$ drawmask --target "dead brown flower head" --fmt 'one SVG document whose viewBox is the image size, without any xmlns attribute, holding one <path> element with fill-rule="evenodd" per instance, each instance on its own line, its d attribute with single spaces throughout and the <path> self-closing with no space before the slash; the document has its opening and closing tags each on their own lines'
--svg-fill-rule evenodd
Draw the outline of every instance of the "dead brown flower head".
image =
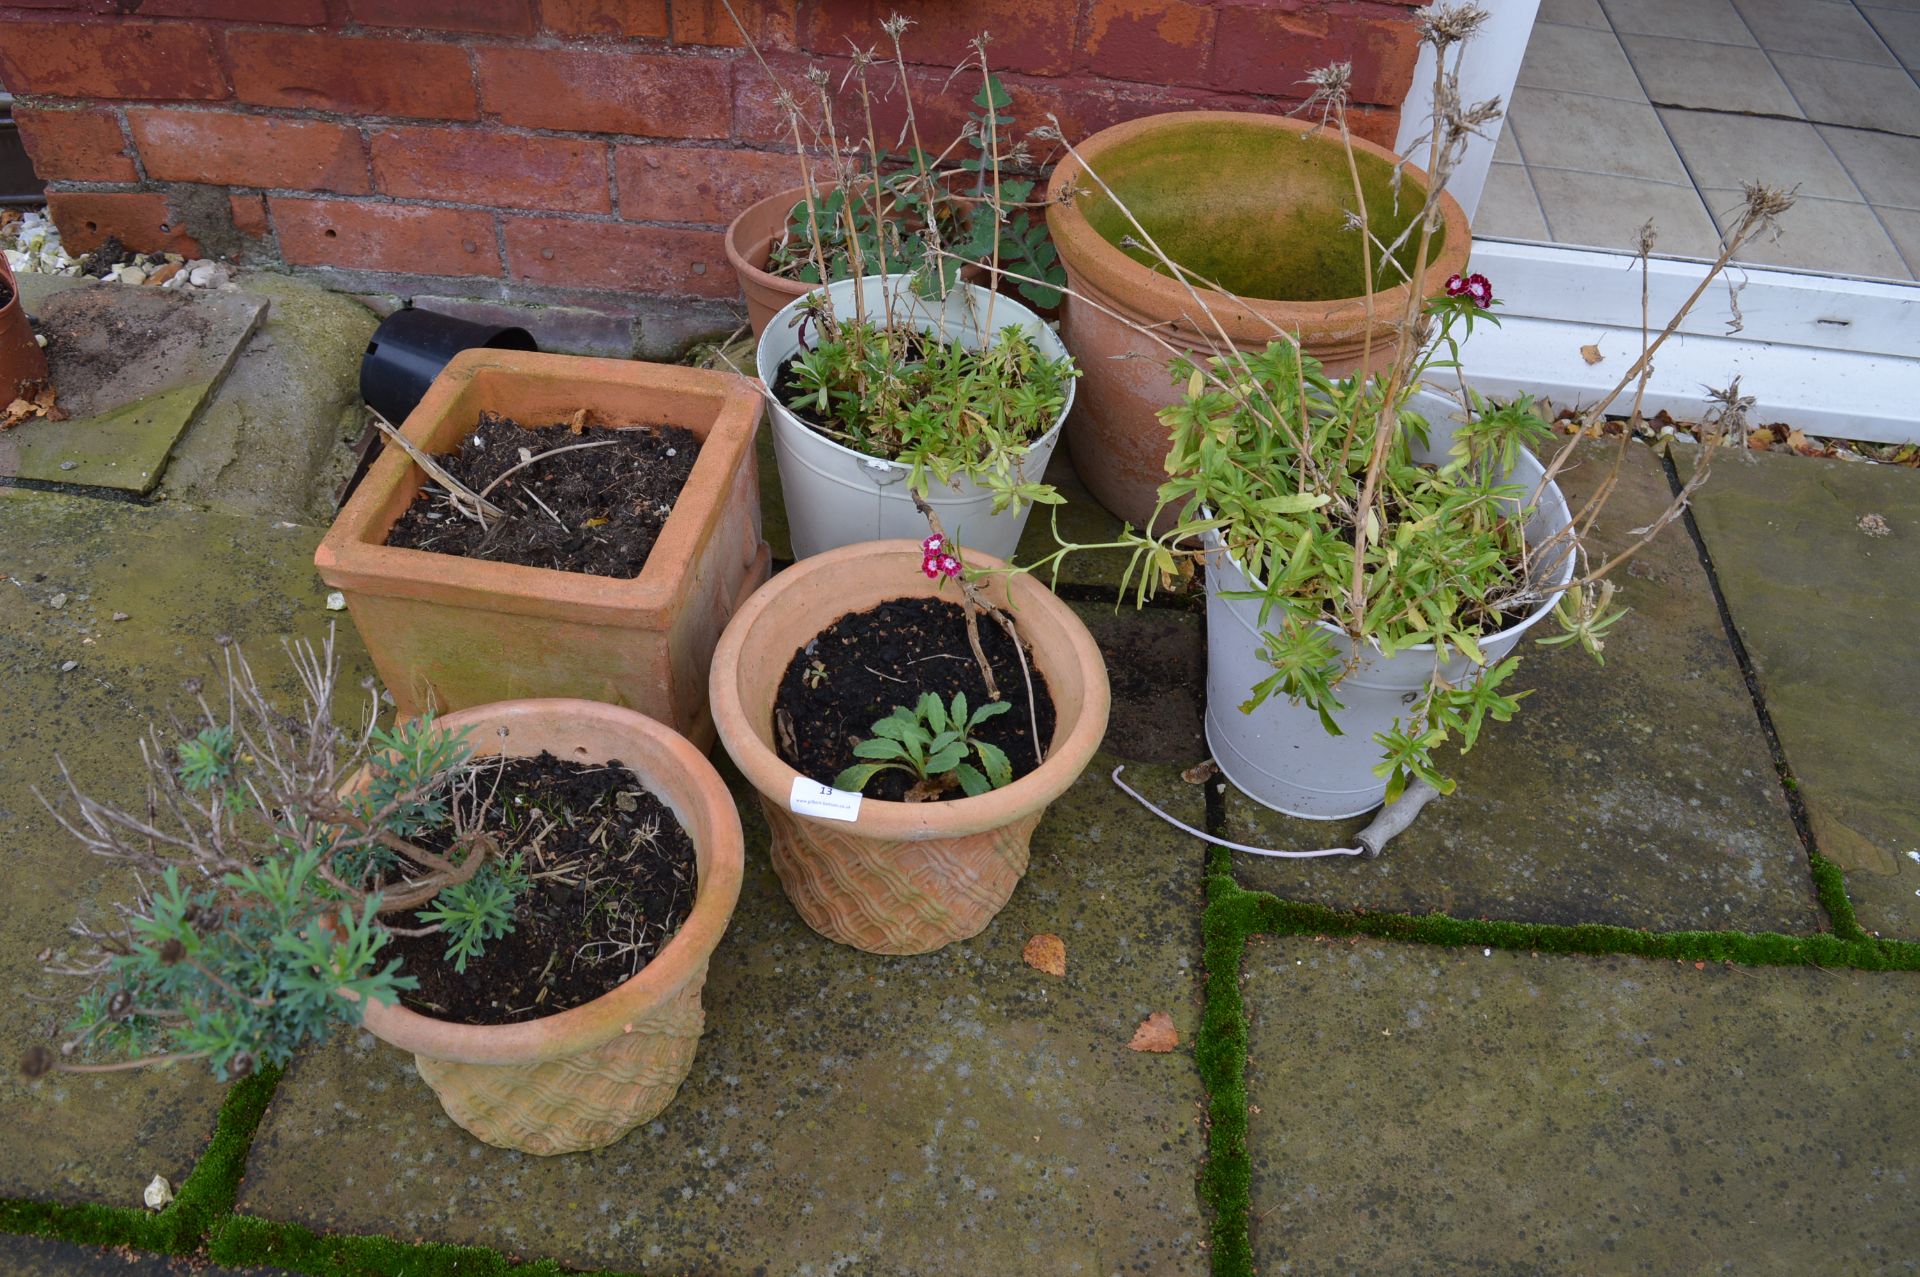
<svg viewBox="0 0 1920 1277">
<path fill-rule="evenodd" d="M 1488 12 L 1473 3 L 1439 5 L 1418 17 L 1422 40 L 1440 50 L 1472 38 L 1489 18 Z"/>
</svg>

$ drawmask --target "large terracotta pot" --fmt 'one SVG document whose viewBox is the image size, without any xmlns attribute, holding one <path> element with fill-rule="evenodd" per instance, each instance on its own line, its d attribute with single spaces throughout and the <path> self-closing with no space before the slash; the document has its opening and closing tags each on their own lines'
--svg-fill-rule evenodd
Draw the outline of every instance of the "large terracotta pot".
<svg viewBox="0 0 1920 1277">
<path fill-rule="evenodd" d="M 639 973 L 594 1001 L 538 1020 L 490 1027 L 452 1023 L 395 1006 L 367 1003 L 364 1024 L 376 1036 L 415 1055 L 419 1071 L 455 1122 L 487 1143 L 541 1155 L 587 1150 L 612 1143 L 668 1106 L 689 1071 L 703 1026 L 701 996 L 710 957 L 721 939 L 739 895 L 743 870 L 743 839 L 736 806 L 716 770 L 691 743 L 643 714 L 591 701 L 552 699 L 511 701 L 452 714 L 439 721 L 450 729 L 468 728 L 476 754 L 536 755 L 544 749 L 568 761 L 621 764 L 666 803 L 694 843 L 699 884 L 692 912 L 679 931 Z"/>
<path fill-rule="evenodd" d="M 1109 511 L 1144 528 L 1154 511 L 1170 436 L 1156 412 L 1178 400 L 1165 348 L 1127 325 L 1153 326 L 1172 346 L 1203 356 L 1217 336 L 1206 310 L 1239 349 L 1261 350 L 1281 331 L 1291 334 L 1336 377 L 1356 371 L 1371 337 L 1373 369 L 1385 365 L 1397 349 L 1394 329 L 1407 299 L 1406 285 L 1371 291 L 1371 313 L 1358 233 L 1344 228 L 1354 200 L 1351 176 L 1338 136 L 1285 117 L 1202 111 L 1155 115 L 1106 129 L 1078 146 L 1085 165 L 1070 158 L 1057 165 L 1049 186 L 1048 227 L 1074 292 L 1062 305 L 1061 333 L 1083 368 L 1079 404 L 1066 429 L 1075 470 Z M 1390 187 L 1393 153 L 1357 138 L 1353 141 L 1374 234 L 1389 243 L 1417 208 L 1426 174 L 1409 165 L 1398 200 Z M 1422 297 L 1442 292 L 1447 276 L 1464 269 L 1471 246 L 1467 219 L 1455 200 L 1443 194 L 1444 222 L 1420 285 Z M 1099 176 L 1173 261 L 1222 287 L 1196 289 L 1207 310 L 1197 305 L 1186 285 L 1147 266 L 1145 252 L 1116 246 L 1124 236 L 1138 237 L 1120 209 L 1085 172 Z"/>
<path fill-rule="evenodd" d="M 0 405 L 36 392 L 49 375 L 46 359 L 29 322 L 12 272 L 4 257 L 0 255 L 0 293 L 6 300 L 0 307 Z"/>
<path fill-rule="evenodd" d="M 315 554 L 321 577 L 342 593 L 374 663 L 404 716 L 429 708 L 444 711 L 524 697 L 577 697 L 623 705 L 659 719 L 705 748 L 713 739 L 706 694 L 708 662 L 721 631 L 741 600 L 765 579 L 771 555 L 762 537 L 754 439 L 762 403 L 754 383 L 733 374 L 644 363 L 477 348 L 456 355 L 403 425 L 403 434 L 430 454 L 450 451 L 488 408 L 531 427 L 562 421 L 582 407 L 610 422 L 683 426 L 701 439 L 700 455 L 639 577 L 624 580 L 528 567 L 384 545 L 389 529 L 416 496 L 426 476 L 398 447 L 387 448 L 342 511 Z"/>
<path fill-rule="evenodd" d="M 720 738 L 742 773 L 758 792 L 771 830 L 771 860 L 789 897 L 809 926 L 831 939 L 876 954 L 924 954 L 980 932 L 1006 903 L 1027 867 L 1031 834 L 1049 805 L 1079 777 L 1105 734 L 1110 693 L 1103 660 L 1092 636 L 1071 609 L 1029 576 L 993 577 L 985 585 L 990 597 L 1013 612 L 1057 708 L 1057 726 L 1041 767 L 1003 788 L 975 797 L 926 804 L 863 800 L 856 821 L 844 822 L 795 814 L 788 806 L 798 774 L 774 752 L 774 694 L 794 652 L 842 616 L 897 598 L 934 596 L 939 588 L 921 572 L 922 550 L 915 540 L 857 543 L 810 557 L 774 577 L 735 615 L 714 655 L 711 698 Z M 968 556 L 973 566 L 1002 567 L 1001 561 L 979 554 Z"/>
</svg>

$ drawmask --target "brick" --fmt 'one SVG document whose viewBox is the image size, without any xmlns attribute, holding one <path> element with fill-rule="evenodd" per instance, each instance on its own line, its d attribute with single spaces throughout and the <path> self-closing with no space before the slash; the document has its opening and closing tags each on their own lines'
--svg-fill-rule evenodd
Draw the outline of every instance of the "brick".
<svg viewBox="0 0 1920 1277">
<path fill-rule="evenodd" d="M 258 194 L 233 194 L 229 196 L 230 212 L 235 229 L 250 239 L 263 240 L 270 236 L 271 228 L 268 217 L 265 196 Z"/>
<path fill-rule="evenodd" d="M 1210 82 L 1218 88 L 1299 98 L 1307 95 L 1302 82 L 1312 70 L 1337 62 L 1352 62 L 1354 73 L 1351 94 L 1353 102 L 1398 107 L 1409 85 L 1418 48 L 1418 32 L 1410 15 L 1377 13 L 1284 13 L 1259 5 L 1231 5 L 1220 8 Z"/>
<path fill-rule="evenodd" d="M 107 110 L 53 110 L 15 105 L 13 115 L 39 178 L 50 181 L 134 182 L 139 176 L 128 152 L 117 115 Z"/>
<path fill-rule="evenodd" d="M 1302 98 L 1310 91 L 1301 83 L 1310 71 L 1342 59 L 1337 33 L 1331 32 L 1325 13 L 1287 13 L 1257 6 L 1240 5 L 1222 8 L 1217 22 L 1211 82 L 1220 88 Z"/>
<path fill-rule="evenodd" d="M 375 178 L 380 191 L 393 195 L 510 207 L 605 213 L 611 210 L 606 143 L 601 142 L 474 129 L 393 128 L 372 134 L 371 141 Z"/>
<path fill-rule="evenodd" d="M 347 0 L 353 21 L 372 26 L 514 35 L 532 34 L 534 26 L 530 0 Z"/>
<path fill-rule="evenodd" d="M 1089 15 L 1089 28 L 1085 47 L 1088 63 L 1104 77 L 1164 84 L 1202 82 L 1212 45 L 1216 11 L 1212 6 L 1183 0 L 1095 0 Z"/>
<path fill-rule="evenodd" d="M 688 56 L 543 48 L 488 47 L 477 50 L 481 98 L 487 112 L 512 125 L 573 131 L 606 132 L 658 137 L 723 138 L 730 132 L 730 66 L 726 61 Z"/>
<path fill-rule="evenodd" d="M 337 123 L 207 110 L 135 109 L 129 112 L 129 123 L 150 178 L 221 185 L 315 190 L 362 195 L 372 190 L 359 132 Z"/>
<path fill-rule="evenodd" d="M 194 25 L 124 20 L 100 21 L 8 21 L 0 45 L 0 81 L 13 93 L 104 99 L 175 100 L 219 100 L 229 96 L 228 84 L 209 31 Z"/>
<path fill-rule="evenodd" d="M 760 151 L 640 145 L 616 148 L 616 175 L 622 217 L 632 220 L 725 224 L 750 205 L 770 194 L 802 184 L 796 157 Z"/>
<path fill-rule="evenodd" d="M 839 0 L 832 4 L 813 5 L 802 23 L 802 47 L 816 53 L 836 56 L 846 54 L 850 43 L 861 48 L 888 46 L 880 23 L 895 12 L 915 22 L 901 38 L 908 61 L 951 68 L 974 56 L 970 41 L 984 30 L 992 36 L 988 49 L 989 65 L 997 71 L 1013 71 L 1044 75 L 1062 74 L 1072 67 L 1074 22 L 1066 6 L 1023 0 Z"/>
<path fill-rule="evenodd" d="M 541 22 L 547 30 L 564 36 L 631 38 L 666 38 L 670 30 L 667 0 L 541 0 Z"/>
<path fill-rule="evenodd" d="M 234 31 L 226 37 L 238 98 L 252 104 L 365 114 L 448 119 L 475 119 L 479 115 L 467 52 L 458 45 L 387 38 L 364 38 L 312 33 Z"/>
<path fill-rule="evenodd" d="M 730 298 L 737 294 L 736 280 L 725 257 L 720 232 L 649 227 L 616 222 L 576 221 L 553 218 L 507 217 L 504 222 L 510 278 L 539 283 L 631 292 Z"/>
<path fill-rule="evenodd" d="M 671 34 L 675 44 L 739 47 L 747 42 L 722 0 L 673 0 Z M 792 50 L 796 47 L 797 0 L 739 0 L 733 6 L 755 45 L 762 49 Z"/>
<path fill-rule="evenodd" d="M 324 25 L 329 21 L 326 0 L 144 0 L 136 6 L 144 17 L 178 17 L 238 21 L 251 23 L 314 26 Z"/>
<path fill-rule="evenodd" d="M 922 144 L 935 153 L 959 136 L 972 108 L 971 99 L 980 86 L 953 80 L 951 69 L 908 65 L 908 77 Z M 735 65 L 734 130 L 738 140 L 792 146 L 793 138 L 786 114 L 777 102 L 777 89 L 757 61 L 745 58 Z M 834 89 L 836 121 L 842 134 L 865 135 L 864 118 L 855 88 L 838 89 L 849 69 L 846 60 L 773 53 L 766 60 L 780 80 L 802 101 L 806 118 L 816 122 L 820 113 L 813 88 L 803 78 L 810 65 L 826 72 Z M 883 68 L 872 73 L 874 126 L 883 144 L 890 146 L 905 122 L 904 104 L 896 73 Z M 1019 76 L 1003 76 L 1002 81 L 1014 93 L 1015 133 L 1023 134 L 1045 120 L 1033 110 L 1033 99 L 1021 93 Z"/>
<path fill-rule="evenodd" d="M 502 272 L 491 214 L 483 212 L 410 205 L 273 196 L 268 201 L 283 257 L 289 264 L 447 276 L 497 276 Z"/>
<path fill-rule="evenodd" d="M 1367 17 L 1350 29 L 1354 70 L 1354 99 L 1360 102 L 1380 104 L 1396 109 L 1404 100 L 1411 85 L 1420 48 L 1418 27 L 1413 20 Z"/>
<path fill-rule="evenodd" d="M 158 191 L 127 193 L 53 191 L 48 194 L 49 213 L 60 230 L 64 247 L 75 256 L 91 251 L 111 236 L 137 252 L 176 252 L 191 257 L 201 256 L 201 245 L 175 219 L 164 194 Z"/>
</svg>

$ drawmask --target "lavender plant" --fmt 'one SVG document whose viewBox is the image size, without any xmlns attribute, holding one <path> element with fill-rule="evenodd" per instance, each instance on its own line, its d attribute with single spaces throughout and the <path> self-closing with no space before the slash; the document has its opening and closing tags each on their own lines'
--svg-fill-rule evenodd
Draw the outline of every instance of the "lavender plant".
<svg viewBox="0 0 1920 1277">
<path fill-rule="evenodd" d="M 270 702 L 238 646 L 223 645 L 224 695 L 198 697 L 198 721 L 167 734 L 154 727 L 139 744 L 147 775 L 144 804 L 123 809 L 84 794 L 62 763 L 65 802 L 47 807 L 84 849 L 134 870 L 138 891 L 102 921 L 82 918 L 69 927 L 75 949 L 48 952 L 49 970 L 83 982 L 62 1042 L 32 1046 L 22 1062 L 25 1074 L 101 1071 L 201 1059 L 223 1080 L 281 1063 L 339 1023 L 358 1023 L 367 1000 L 390 1004 L 417 983 L 382 953 L 391 934 L 443 934 L 456 969 L 512 928 L 515 899 L 527 882 L 517 859 L 502 860 L 498 838 L 480 826 L 499 767 L 474 761 L 468 741 L 425 716 L 392 729 L 377 726 L 378 694 L 360 731 L 345 732 L 331 713 L 339 668 L 330 636 L 319 651 L 304 642 L 288 647 L 304 703 L 287 715 Z"/>
</svg>

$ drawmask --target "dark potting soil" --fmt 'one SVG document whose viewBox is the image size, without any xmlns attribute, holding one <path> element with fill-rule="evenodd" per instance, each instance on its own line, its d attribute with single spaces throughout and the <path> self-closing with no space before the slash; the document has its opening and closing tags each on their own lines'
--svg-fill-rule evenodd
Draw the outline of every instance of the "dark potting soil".
<svg viewBox="0 0 1920 1277">
<path fill-rule="evenodd" d="M 902 705 L 912 708 L 924 692 L 937 693 L 948 706 L 956 693 L 964 692 L 971 709 L 991 699 L 967 638 L 963 607 L 942 599 L 904 598 L 843 616 L 795 653 L 782 679 L 775 700 L 775 733 L 777 754 L 800 773 L 827 785 L 857 761 L 852 746 L 873 736 L 872 724 Z M 1036 703 L 1030 712 L 1026 681 L 1012 642 L 998 623 L 983 615 L 979 625 L 983 648 L 1002 696 L 1013 708 L 983 722 L 976 736 L 1004 750 L 1016 780 L 1040 765 L 1033 742 L 1033 721 L 1036 716 L 1041 740 L 1051 743 L 1058 718 L 1043 674 L 1028 655 Z M 889 770 L 878 773 L 862 791 L 871 798 L 902 802 L 916 781 L 908 772 Z M 965 797 L 957 783 L 938 796 L 938 801 Z"/>
<path fill-rule="evenodd" d="M 690 916 L 697 889 L 697 865 L 692 841 L 666 805 L 617 761 L 592 765 L 564 761 L 544 752 L 536 758 L 509 759 L 496 791 L 491 767 L 481 771 L 482 792 L 493 792 L 483 826 L 499 836 L 506 859 L 518 853 L 530 881 L 516 901 L 514 931 L 492 941 L 458 973 L 447 957 L 444 934 L 391 938 L 383 956 L 402 958 L 402 973 L 418 978 L 419 988 L 400 996 L 408 1009 L 463 1024 L 505 1024 L 534 1019 L 585 1004 L 617 987 L 646 965 Z M 446 850 L 450 834 L 420 840 L 434 850 Z M 412 915 L 400 915 L 394 926 L 418 926 Z"/>
<path fill-rule="evenodd" d="M 388 533 L 387 545 L 606 577 L 638 577 L 696 461 L 700 443 L 690 431 L 674 426 L 614 427 L 563 423 L 528 429 L 497 413 L 481 412 L 478 425 L 455 452 L 435 459 L 458 480 L 476 494 L 532 455 L 540 460 L 505 477 L 487 498 L 507 513 L 483 526 L 450 506 L 440 485 L 430 480 Z M 541 456 L 553 449 L 588 443 L 600 445 Z"/>
</svg>

